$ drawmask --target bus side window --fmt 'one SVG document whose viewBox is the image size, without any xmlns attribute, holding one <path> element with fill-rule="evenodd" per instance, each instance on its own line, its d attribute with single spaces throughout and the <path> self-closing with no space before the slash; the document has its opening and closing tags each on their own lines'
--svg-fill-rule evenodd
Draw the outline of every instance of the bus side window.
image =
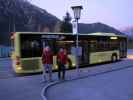
<svg viewBox="0 0 133 100">
<path fill-rule="evenodd" d="M 97 51 L 97 42 L 95 41 L 90 41 L 90 51 L 93 52 Z"/>
<path fill-rule="evenodd" d="M 22 48 L 23 50 L 31 48 L 30 47 L 30 41 L 26 40 L 28 41 L 23 41 L 22 44 Z"/>
<path fill-rule="evenodd" d="M 33 40 L 31 43 L 31 48 L 39 48 L 39 44 L 37 40 Z"/>
</svg>

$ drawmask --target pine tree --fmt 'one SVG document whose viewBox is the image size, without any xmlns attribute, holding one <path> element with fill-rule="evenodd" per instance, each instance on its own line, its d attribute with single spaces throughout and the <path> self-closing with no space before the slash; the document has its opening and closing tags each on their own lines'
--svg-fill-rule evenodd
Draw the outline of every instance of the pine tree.
<svg viewBox="0 0 133 100">
<path fill-rule="evenodd" d="M 65 15 L 62 23 L 60 27 L 60 32 L 67 33 L 71 33 L 72 31 L 71 17 L 69 13 L 67 12 L 66 11 L 66 15 Z"/>
</svg>

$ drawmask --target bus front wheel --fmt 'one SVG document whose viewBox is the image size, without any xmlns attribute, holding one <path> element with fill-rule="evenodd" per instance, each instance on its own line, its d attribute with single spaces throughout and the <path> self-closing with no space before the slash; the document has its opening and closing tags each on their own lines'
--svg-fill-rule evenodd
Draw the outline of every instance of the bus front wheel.
<svg viewBox="0 0 133 100">
<path fill-rule="evenodd" d="M 112 63 L 113 62 L 115 62 L 119 59 L 117 59 L 117 54 L 113 54 L 111 58 Z"/>
</svg>

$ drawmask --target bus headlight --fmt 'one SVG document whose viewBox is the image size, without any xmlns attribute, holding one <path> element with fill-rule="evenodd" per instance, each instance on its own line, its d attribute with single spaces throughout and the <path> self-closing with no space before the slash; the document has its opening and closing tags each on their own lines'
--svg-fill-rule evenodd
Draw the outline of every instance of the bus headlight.
<svg viewBox="0 0 133 100">
<path fill-rule="evenodd" d="M 55 69 L 58 69 L 58 65 L 55 65 Z"/>
<path fill-rule="evenodd" d="M 72 66 L 76 66 L 75 62 L 74 64 L 73 62 Z"/>
<path fill-rule="evenodd" d="M 22 67 L 18 66 L 15 68 L 18 70 L 22 70 Z"/>
<path fill-rule="evenodd" d="M 119 38 L 117 37 L 113 36 L 115 37 L 110 37 L 110 39 L 115 40 Z"/>
<path fill-rule="evenodd" d="M 128 60 L 129 59 L 133 59 L 133 55 L 127 55 Z"/>
</svg>

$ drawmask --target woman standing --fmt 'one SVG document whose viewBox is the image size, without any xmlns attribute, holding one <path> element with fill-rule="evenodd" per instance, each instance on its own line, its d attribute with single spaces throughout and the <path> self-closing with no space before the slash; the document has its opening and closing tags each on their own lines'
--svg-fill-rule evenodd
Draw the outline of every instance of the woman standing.
<svg viewBox="0 0 133 100">
<path fill-rule="evenodd" d="M 65 74 L 66 68 L 65 64 L 66 65 L 68 57 L 67 59 L 67 53 L 66 49 L 62 48 L 61 47 L 57 55 L 58 67 L 58 77 L 59 79 L 63 79 L 64 81 L 65 78 Z M 61 74 L 62 72 L 62 76 Z"/>
<path fill-rule="evenodd" d="M 49 46 L 46 46 L 43 50 L 42 56 L 43 68 L 43 76 L 47 81 L 47 77 L 49 81 L 52 81 L 52 69 L 53 59 L 53 55 L 51 50 Z M 48 72 L 48 74 L 44 73 L 47 72 Z"/>
</svg>

